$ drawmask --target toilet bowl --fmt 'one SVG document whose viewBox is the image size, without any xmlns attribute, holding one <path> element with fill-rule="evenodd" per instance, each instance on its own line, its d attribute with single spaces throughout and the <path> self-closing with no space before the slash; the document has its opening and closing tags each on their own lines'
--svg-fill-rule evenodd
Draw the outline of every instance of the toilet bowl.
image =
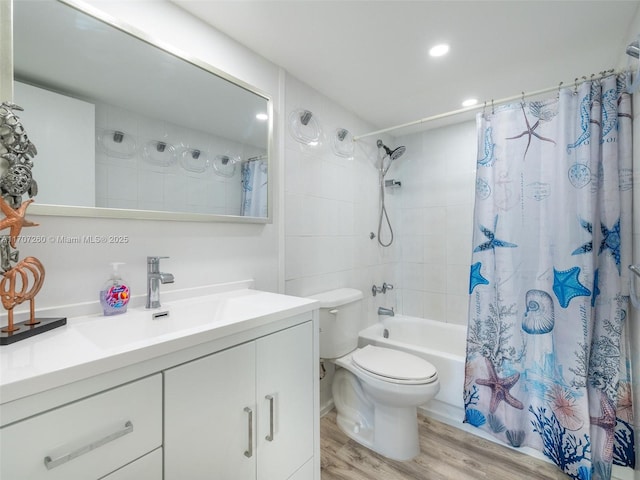
<svg viewBox="0 0 640 480">
<path fill-rule="evenodd" d="M 362 293 L 353 289 L 340 289 L 311 297 L 320 301 L 320 347 L 321 357 L 335 363 L 336 369 L 332 385 L 332 393 L 337 412 L 337 423 L 340 429 L 352 439 L 386 457 L 403 461 L 412 459 L 420 453 L 418 433 L 417 407 L 426 403 L 438 393 L 440 385 L 435 367 L 425 360 L 414 355 L 396 350 L 369 345 L 357 349 L 359 329 L 353 327 L 360 324 L 362 318 L 361 305 Z"/>
<path fill-rule="evenodd" d="M 438 393 L 440 386 L 435 367 L 418 357 L 399 351 L 369 345 L 335 360 L 335 364 L 342 368 L 336 372 L 332 387 L 334 402 L 336 406 L 338 426 L 351 438 L 365 446 L 391 459 L 404 461 L 412 459 L 420 453 L 417 416 L 417 407 L 426 403 Z M 392 362 L 385 365 L 386 360 Z"/>
</svg>

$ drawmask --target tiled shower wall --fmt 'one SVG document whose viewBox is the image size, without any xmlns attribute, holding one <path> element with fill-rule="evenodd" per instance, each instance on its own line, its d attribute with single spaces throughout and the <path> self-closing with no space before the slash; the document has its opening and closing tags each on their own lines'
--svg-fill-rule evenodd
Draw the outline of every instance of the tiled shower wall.
<svg viewBox="0 0 640 480">
<path fill-rule="evenodd" d="M 407 152 L 388 173 L 387 178 L 393 178 L 401 182 L 401 187 L 387 190 L 387 197 L 397 197 L 396 208 L 391 220 L 398 235 L 397 294 L 398 308 L 403 314 L 452 323 L 467 325 L 468 287 L 474 205 L 476 154 L 476 130 L 474 120 L 461 123 L 399 138 L 396 143 L 407 146 Z"/>
</svg>

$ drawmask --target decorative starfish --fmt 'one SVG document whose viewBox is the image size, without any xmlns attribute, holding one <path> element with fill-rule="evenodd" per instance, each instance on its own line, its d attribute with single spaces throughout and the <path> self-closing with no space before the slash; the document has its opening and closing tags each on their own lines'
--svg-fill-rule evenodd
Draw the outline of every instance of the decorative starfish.
<svg viewBox="0 0 640 480">
<path fill-rule="evenodd" d="M 476 383 L 491 388 L 490 412 L 494 414 L 500 402 L 503 401 L 515 408 L 522 410 L 524 407 L 522 403 L 510 394 L 509 390 L 516 384 L 520 377 L 520 373 L 516 373 L 506 378 L 499 378 L 491 361 L 485 357 L 489 375 L 489 379 L 476 379 Z"/>
<path fill-rule="evenodd" d="M 476 286 L 481 285 L 487 285 L 491 282 L 482 276 L 481 272 L 482 262 L 477 262 L 471 266 L 470 281 L 469 294 L 472 293 Z"/>
<path fill-rule="evenodd" d="M 593 239 L 572 252 L 572 255 L 578 255 L 582 254 L 589 253 L 593 250 Z M 592 223 L 587 221 L 580 218 L 579 220 L 580 224 L 584 230 L 586 230 L 589 234 L 593 235 L 593 227 Z"/>
<path fill-rule="evenodd" d="M 495 231 L 497 228 L 498 215 L 495 216 L 493 231 L 489 230 L 488 228 L 481 225 L 479 227 L 483 234 L 488 238 L 487 242 L 481 244 L 474 249 L 474 252 L 480 252 L 488 250 L 495 250 L 496 247 L 503 247 L 514 248 L 518 245 L 511 243 L 495 238 Z"/>
<path fill-rule="evenodd" d="M 523 156 L 523 160 L 525 159 L 533 137 L 534 136 L 540 140 L 556 144 L 555 140 L 543 137 L 534 131 L 541 125 L 542 118 L 538 119 L 533 126 L 531 126 L 527 117 L 524 107 L 524 102 L 521 106 L 527 129 L 520 134 L 516 136 L 512 137 L 507 137 L 506 140 L 511 140 L 520 138 L 528 134 L 528 139 L 526 148 Z"/>
<path fill-rule="evenodd" d="M 619 273 L 620 273 L 620 219 L 618 219 L 610 231 L 605 225 L 601 224 L 601 230 L 603 238 L 600 245 L 599 255 L 605 250 L 610 250 Z"/>
<path fill-rule="evenodd" d="M 22 203 L 19 208 L 15 209 L 8 205 L 4 199 L 0 195 L 0 209 L 6 216 L 0 223 L 0 230 L 10 228 L 10 244 L 12 248 L 16 248 L 16 241 L 23 227 L 38 226 L 39 224 L 29 221 L 25 217 L 27 207 L 35 200 L 30 199 Z"/>
<path fill-rule="evenodd" d="M 567 308 L 570 302 L 574 297 L 581 296 L 591 296 L 591 291 L 580 283 L 579 278 L 580 268 L 576 266 L 568 270 L 563 271 L 559 271 L 554 268 L 554 277 L 553 290 L 562 308 Z"/>
<path fill-rule="evenodd" d="M 590 417 L 591 424 L 599 427 L 603 429 L 605 434 L 605 440 L 602 452 L 603 460 L 608 462 L 612 461 L 613 456 L 616 420 L 616 411 L 612 401 L 604 392 L 601 392 L 601 396 L 600 403 L 602 412 L 600 417 Z"/>
</svg>

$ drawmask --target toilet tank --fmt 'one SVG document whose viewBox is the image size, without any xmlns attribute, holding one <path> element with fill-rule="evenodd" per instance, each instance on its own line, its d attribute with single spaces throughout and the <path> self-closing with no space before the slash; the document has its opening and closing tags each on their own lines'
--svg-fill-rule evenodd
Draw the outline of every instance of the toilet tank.
<svg viewBox="0 0 640 480">
<path fill-rule="evenodd" d="M 328 359 L 337 358 L 343 356 L 358 347 L 358 333 L 364 327 L 362 303 L 363 294 L 360 290 L 349 288 L 342 288 L 317 294 L 309 297 L 319 301 L 320 313 L 319 325 L 320 329 L 319 341 L 320 357 Z"/>
</svg>

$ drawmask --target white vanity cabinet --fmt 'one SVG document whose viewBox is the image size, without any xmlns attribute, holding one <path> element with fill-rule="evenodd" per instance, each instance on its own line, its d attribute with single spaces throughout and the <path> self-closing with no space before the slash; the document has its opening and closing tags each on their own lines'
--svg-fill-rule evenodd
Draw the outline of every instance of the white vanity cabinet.
<svg viewBox="0 0 640 480">
<path fill-rule="evenodd" d="M 143 308 L 112 318 L 92 315 L 69 321 L 65 327 L 0 348 L 0 480 L 320 480 L 319 429 L 319 357 L 316 301 L 249 289 L 230 284 L 210 294 L 167 305 L 171 315 L 157 319 Z"/>
<path fill-rule="evenodd" d="M 97 480 L 144 456 L 162 445 L 162 378 L 159 373 L 150 377 L 142 379 L 31 417 L 0 429 L 0 479 L 7 480 Z M 161 475 L 142 477 L 151 480 L 163 480 Z M 132 479 L 137 477 L 122 475 L 117 478 Z"/>
<path fill-rule="evenodd" d="M 309 480 L 313 479 L 312 458 L 314 454 L 314 340 L 312 322 L 308 321 L 165 371 L 164 375 L 165 389 L 164 444 L 165 480 L 201 480 L 214 478 L 240 480 Z"/>
</svg>

